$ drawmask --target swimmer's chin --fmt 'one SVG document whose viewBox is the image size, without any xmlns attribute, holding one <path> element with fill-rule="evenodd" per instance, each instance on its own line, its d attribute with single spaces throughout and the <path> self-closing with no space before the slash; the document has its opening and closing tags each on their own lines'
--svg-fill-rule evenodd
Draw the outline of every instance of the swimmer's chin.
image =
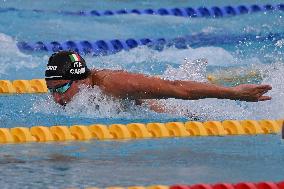
<svg viewBox="0 0 284 189">
<path fill-rule="evenodd" d="M 68 102 L 64 101 L 57 101 L 59 102 L 55 102 L 63 107 L 65 107 L 66 106 Z"/>
</svg>

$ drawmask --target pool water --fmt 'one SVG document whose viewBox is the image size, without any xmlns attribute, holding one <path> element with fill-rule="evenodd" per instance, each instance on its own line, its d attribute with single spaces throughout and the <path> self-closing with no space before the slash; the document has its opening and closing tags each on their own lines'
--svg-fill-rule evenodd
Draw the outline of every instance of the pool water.
<svg viewBox="0 0 284 189">
<path fill-rule="evenodd" d="M 276 135 L 269 135 L 268 136 L 218 137 L 165 139 L 149 140 L 138 140 L 125 142 L 109 141 L 100 142 L 96 141 L 86 142 L 12 145 L 6 145 L 1 147 L 1 153 L 0 164 L 2 172 L 1 177 L 1 186 L 9 188 L 13 187 L 16 188 L 20 185 L 30 188 L 49 188 L 86 187 L 95 186 L 99 187 L 114 186 L 124 186 L 162 184 L 169 185 L 176 183 L 192 184 L 197 183 L 235 182 L 246 181 L 257 182 L 261 180 L 280 181 L 283 177 L 284 172 L 282 166 L 284 149 L 283 142 L 279 141 L 280 136 Z"/>
<path fill-rule="evenodd" d="M 16 45 L 18 41 L 34 42 L 39 41 L 98 40 L 137 38 L 165 38 L 170 39 L 176 37 L 206 35 L 213 40 L 199 41 L 186 49 L 166 48 L 160 51 L 143 46 L 127 51 L 123 51 L 113 55 L 100 57 L 84 56 L 90 68 L 124 69 L 128 71 L 160 76 L 169 79 L 186 79 L 204 81 L 209 73 L 219 77 L 243 74 L 253 71 L 259 73 L 260 78 L 255 80 L 247 80 L 247 82 L 272 84 L 273 89 L 269 94 L 273 99 L 268 102 L 251 103 L 226 100 L 208 99 L 193 101 L 185 101 L 173 99 L 161 100 L 168 109 L 175 108 L 177 112 L 169 114 L 160 114 L 150 111 L 147 106 L 137 107 L 130 101 L 110 100 L 96 88 L 92 89 L 83 88 L 81 93 L 64 109 L 54 103 L 49 94 L 0 95 L 0 127 L 9 128 L 19 126 L 31 127 L 37 125 L 47 126 L 103 123 L 108 124 L 116 123 L 185 121 L 193 119 L 192 113 L 199 121 L 233 119 L 283 119 L 284 111 L 284 82 L 283 70 L 284 26 L 283 11 L 264 12 L 216 19 L 210 18 L 190 18 L 166 16 L 138 15 L 121 15 L 101 17 L 87 17 L 57 14 L 51 11 L 62 10 L 78 11 L 83 10 L 104 10 L 159 8 L 237 5 L 258 3 L 258 1 L 172 1 L 114 1 L 108 0 L 99 2 L 87 1 L 48 1 L 15 1 L 1 1 L 0 8 L 14 7 L 21 10 L 1 12 L 0 27 L 0 79 L 5 80 L 44 78 L 45 65 L 51 53 L 33 53 L 21 52 Z M 121 186 L 158 184 L 193 183 L 203 182 L 208 183 L 270 180 L 277 181 L 282 180 L 284 147 L 279 135 L 270 135 L 266 136 L 238 137 L 179 138 L 174 139 L 101 142 L 97 141 L 62 143 L 6 145 L 1 146 L 0 161 L 1 176 L 0 181 L 2 188 L 18 188 L 22 186 L 29 188 L 56 188 L 97 186 L 102 187 L 117 185 Z M 206 59 L 209 64 L 190 64 L 197 59 Z M 282 1 L 262 1 L 262 3 L 278 4 Z M 49 10 L 43 13 L 31 11 L 33 9 Z M 227 85 L 234 85 L 238 83 L 223 83 Z M 89 99 L 94 97 L 93 103 L 89 103 Z M 247 36 L 255 36 L 248 40 Z M 190 63 L 184 62 L 185 57 Z M 279 36 L 274 38 L 268 36 Z"/>
</svg>

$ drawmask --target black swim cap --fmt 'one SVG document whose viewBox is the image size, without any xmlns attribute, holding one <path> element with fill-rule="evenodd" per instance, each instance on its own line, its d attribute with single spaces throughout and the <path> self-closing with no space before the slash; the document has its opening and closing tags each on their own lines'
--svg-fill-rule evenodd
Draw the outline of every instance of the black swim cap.
<svg viewBox="0 0 284 189">
<path fill-rule="evenodd" d="M 45 75 L 45 79 L 48 80 L 82 80 L 87 78 L 91 72 L 90 71 L 87 67 L 86 64 L 85 60 L 77 53 L 72 51 L 60 51 L 56 53 L 55 53 L 50 57 L 46 68 Z"/>
</svg>

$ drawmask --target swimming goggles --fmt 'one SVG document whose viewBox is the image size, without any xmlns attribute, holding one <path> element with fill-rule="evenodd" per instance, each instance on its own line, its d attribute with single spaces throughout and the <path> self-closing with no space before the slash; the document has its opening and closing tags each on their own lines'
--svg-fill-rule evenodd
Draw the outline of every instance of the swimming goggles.
<svg viewBox="0 0 284 189">
<path fill-rule="evenodd" d="M 62 94 L 66 92 L 71 86 L 73 82 L 72 79 L 70 82 L 66 83 L 65 84 L 55 88 L 48 88 L 49 92 L 52 93 L 56 93 L 54 92 Z"/>
</svg>

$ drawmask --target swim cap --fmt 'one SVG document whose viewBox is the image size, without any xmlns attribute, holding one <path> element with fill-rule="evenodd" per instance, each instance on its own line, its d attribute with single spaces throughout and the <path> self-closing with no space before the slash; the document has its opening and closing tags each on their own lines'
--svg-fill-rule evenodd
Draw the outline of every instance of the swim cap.
<svg viewBox="0 0 284 189">
<path fill-rule="evenodd" d="M 48 80 L 82 80 L 87 78 L 91 71 L 87 68 L 85 60 L 77 53 L 72 51 L 60 51 L 56 53 L 55 53 L 50 57 L 46 68 L 45 75 L 45 79 Z"/>
</svg>

